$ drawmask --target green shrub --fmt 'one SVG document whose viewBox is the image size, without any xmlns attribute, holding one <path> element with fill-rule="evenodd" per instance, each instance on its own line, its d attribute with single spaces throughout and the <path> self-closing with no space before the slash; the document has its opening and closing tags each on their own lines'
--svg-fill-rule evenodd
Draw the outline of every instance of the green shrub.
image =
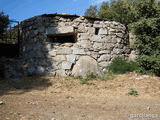
<svg viewBox="0 0 160 120">
<path fill-rule="evenodd" d="M 136 40 L 134 44 L 135 48 L 138 52 L 137 63 L 138 61 L 139 65 L 143 68 L 141 71 L 143 73 L 147 73 L 149 72 L 158 76 L 160 76 L 160 23 L 160 16 L 157 18 L 144 18 L 137 22 L 130 25 L 134 30 L 134 32 L 136 36 Z"/>
<path fill-rule="evenodd" d="M 127 72 L 131 72 L 139 69 L 139 67 L 137 63 L 136 62 L 124 60 L 122 57 L 117 57 L 113 59 L 111 64 L 107 67 L 109 71 L 117 74 L 123 74 Z"/>
<path fill-rule="evenodd" d="M 128 95 L 131 95 L 138 96 L 138 92 L 132 88 L 131 88 L 129 92 L 128 91 Z"/>
</svg>

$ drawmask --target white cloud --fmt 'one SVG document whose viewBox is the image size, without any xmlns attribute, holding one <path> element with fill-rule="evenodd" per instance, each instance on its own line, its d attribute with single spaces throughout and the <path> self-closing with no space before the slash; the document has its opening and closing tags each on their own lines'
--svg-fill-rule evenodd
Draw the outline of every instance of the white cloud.
<svg viewBox="0 0 160 120">
<path fill-rule="evenodd" d="M 94 2 L 91 4 L 98 4 L 109 1 L 110 0 L 91 0 Z"/>
</svg>

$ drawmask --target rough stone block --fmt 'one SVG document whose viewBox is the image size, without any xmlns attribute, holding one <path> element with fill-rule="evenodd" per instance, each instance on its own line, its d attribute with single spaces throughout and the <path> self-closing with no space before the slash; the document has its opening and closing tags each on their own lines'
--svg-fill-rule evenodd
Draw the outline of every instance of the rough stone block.
<svg viewBox="0 0 160 120">
<path fill-rule="evenodd" d="M 58 33 L 58 28 L 55 28 L 51 27 L 46 29 L 46 34 L 54 34 Z"/>
<path fill-rule="evenodd" d="M 74 63 L 77 57 L 77 55 L 66 55 L 67 61 L 73 63 Z"/>
<path fill-rule="evenodd" d="M 111 51 L 107 50 L 103 50 L 99 51 L 99 54 L 110 54 Z"/>
<path fill-rule="evenodd" d="M 111 55 L 109 54 L 107 55 L 101 55 L 99 59 L 98 57 L 98 62 L 105 61 L 110 61 L 111 59 Z"/>
<path fill-rule="evenodd" d="M 95 34 L 95 28 L 93 27 L 86 27 L 87 33 L 91 34 Z"/>
<path fill-rule="evenodd" d="M 102 39 L 101 35 L 94 35 L 92 41 L 98 42 L 102 42 Z"/>
<path fill-rule="evenodd" d="M 104 43 L 103 45 L 103 49 L 107 50 L 111 50 L 109 51 L 113 50 L 114 46 L 115 48 L 115 44 L 111 43 Z"/>
<path fill-rule="evenodd" d="M 85 49 L 81 49 L 74 47 L 72 47 L 73 53 L 73 54 L 78 55 L 82 55 L 87 53 L 83 50 Z"/>
<path fill-rule="evenodd" d="M 94 24 L 93 27 L 98 28 L 102 28 L 102 24 Z"/>
<path fill-rule="evenodd" d="M 46 29 L 46 34 L 54 34 L 67 33 L 74 33 L 74 30 L 72 26 L 65 26 L 63 27 L 57 27 L 55 28 L 51 27 Z"/>
<path fill-rule="evenodd" d="M 104 67 L 103 68 L 108 66 L 109 64 L 109 62 L 100 62 L 99 65 L 100 67 Z"/>
<path fill-rule="evenodd" d="M 48 43 L 49 44 L 45 45 L 45 47 L 47 51 L 51 51 L 52 47 L 52 45 Z"/>
<path fill-rule="evenodd" d="M 91 55 L 94 59 L 97 59 L 98 55 L 98 53 L 96 52 L 92 52 Z"/>
<path fill-rule="evenodd" d="M 62 76 L 63 77 L 67 76 L 65 72 L 65 70 L 57 70 L 56 73 L 57 76 Z"/>
<path fill-rule="evenodd" d="M 100 28 L 99 33 L 101 35 L 105 34 L 106 36 L 108 33 L 108 32 L 107 28 Z"/>
<path fill-rule="evenodd" d="M 79 42 L 81 47 L 84 48 L 90 48 L 91 44 L 92 43 L 88 40 L 82 40 Z"/>
<path fill-rule="evenodd" d="M 38 33 L 39 32 L 35 30 L 31 30 L 33 31 L 30 31 L 28 36 L 32 38 L 36 36 Z"/>
<path fill-rule="evenodd" d="M 72 64 L 73 63 L 64 61 L 63 63 L 62 61 L 62 69 L 71 69 Z"/>
<path fill-rule="evenodd" d="M 88 39 L 89 35 L 88 33 L 80 33 L 79 35 L 80 37 L 79 38 L 80 40 L 84 40 Z"/>
<path fill-rule="evenodd" d="M 61 62 L 66 60 L 66 59 L 65 55 L 55 55 L 57 56 L 53 57 L 53 61 L 57 62 Z"/>
<path fill-rule="evenodd" d="M 48 52 L 49 55 L 53 57 L 54 56 L 56 56 L 56 51 L 54 50 L 52 50 Z"/>
<path fill-rule="evenodd" d="M 64 55 L 68 54 L 71 54 L 72 53 L 72 49 L 68 47 L 61 47 L 57 49 L 57 54 L 66 54 Z"/>
<path fill-rule="evenodd" d="M 78 32 L 81 33 L 85 33 L 86 31 L 85 30 L 85 26 L 84 26 L 80 24 L 78 27 Z"/>
<path fill-rule="evenodd" d="M 96 43 L 96 41 L 93 45 L 93 47 L 95 50 L 98 49 L 102 49 L 103 48 L 103 44 L 101 43 Z"/>
<path fill-rule="evenodd" d="M 116 29 L 110 28 L 109 31 L 109 33 L 113 33 L 116 32 Z"/>
<path fill-rule="evenodd" d="M 124 34 L 122 33 L 116 33 L 116 36 L 122 38 L 124 37 Z"/>
<path fill-rule="evenodd" d="M 117 55 L 122 54 L 123 50 L 123 49 L 114 48 L 112 52 L 112 53 Z"/>
</svg>

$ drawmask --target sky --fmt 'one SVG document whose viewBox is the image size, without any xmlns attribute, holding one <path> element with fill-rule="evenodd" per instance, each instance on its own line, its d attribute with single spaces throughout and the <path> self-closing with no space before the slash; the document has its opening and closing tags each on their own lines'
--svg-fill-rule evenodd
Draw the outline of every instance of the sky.
<svg viewBox="0 0 160 120">
<path fill-rule="evenodd" d="M 3 11 L 5 15 L 9 15 L 9 18 L 12 20 L 19 21 L 19 22 L 24 20 L 38 15 L 47 14 L 52 14 L 56 13 L 60 14 L 64 13 L 71 14 L 71 15 L 76 14 L 80 16 L 84 15 L 86 9 L 89 8 L 90 5 L 98 5 L 98 6 L 103 2 L 110 1 L 108 0 L 0 0 L 0 12 L 2 12 Z"/>
</svg>

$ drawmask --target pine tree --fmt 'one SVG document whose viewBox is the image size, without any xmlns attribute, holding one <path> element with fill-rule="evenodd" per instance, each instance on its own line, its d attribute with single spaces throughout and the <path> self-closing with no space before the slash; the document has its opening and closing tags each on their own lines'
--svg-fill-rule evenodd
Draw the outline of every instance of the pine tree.
<svg viewBox="0 0 160 120">
<path fill-rule="evenodd" d="M 97 17 L 97 5 L 92 6 L 92 5 L 87 9 L 86 10 L 84 14 L 87 16 L 96 17 Z"/>
<path fill-rule="evenodd" d="M 1 38 L 5 30 L 8 26 L 10 21 L 9 18 L 9 16 L 4 14 L 4 12 L 0 12 L 0 36 Z"/>
</svg>

